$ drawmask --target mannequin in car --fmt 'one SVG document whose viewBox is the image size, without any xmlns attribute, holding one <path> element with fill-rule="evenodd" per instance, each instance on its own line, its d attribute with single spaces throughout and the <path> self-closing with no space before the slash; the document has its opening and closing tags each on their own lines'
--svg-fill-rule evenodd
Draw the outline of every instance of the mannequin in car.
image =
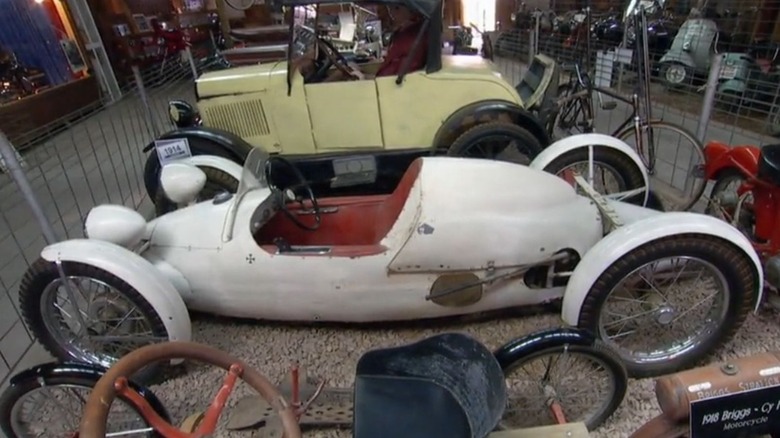
<svg viewBox="0 0 780 438">
<path fill-rule="evenodd" d="M 382 64 L 377 71 L 376 77 L 391 76 L 398 76 L 406 58 L 411 52 L 418 34 L 424 22 L 423 17 L 406 7 L 399 5 L 387 6 L 388 13 L 392 22 L 394 30 Z M 415 52 L 408 71 L 412 72 L 424 68 L 427 57 L 427 35 L 423 35 L 420 45 Z M 314 68 L 314 50 L 310 49 L 304 56 L 295 63 L 305 75 Z M 338 70 L 334 70 L 321 82 L 332 82 L 350 79 L 345 74 Z M 363 72 L 353 66 L 353 75 L 359 79 L 365 79 Z"/>
</svg>

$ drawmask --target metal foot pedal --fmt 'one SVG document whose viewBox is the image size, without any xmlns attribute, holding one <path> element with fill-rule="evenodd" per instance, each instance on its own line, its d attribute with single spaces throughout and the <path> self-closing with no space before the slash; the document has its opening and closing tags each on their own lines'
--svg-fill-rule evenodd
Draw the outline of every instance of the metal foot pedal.
<svg viewBox="0 0 780 438">
<path fill-rule="evenodd" d="M 301 427 L 324 427 L 351 426 L 353 415 L 353 392 L 351 388 L 324 387 L 299 420 Z M 281 437 L 281 424 L 274 408 L 258 395 L 253 395 L 240 400 L 232 410 L 227 426 L 228 430 L 235 430 L 255 428 L 259 429 L 253 436 L 261 438 Z M 302 368 L 298 371 L 301 382 L 299 389 L 299 398 L 305 400 L 310 398 L 318 390 L 318 385 L 305 377 Z M 293 389 L 291 382 L 286 380 L 277 387 L 289 403 L 292 399 Z"/>
</svg>

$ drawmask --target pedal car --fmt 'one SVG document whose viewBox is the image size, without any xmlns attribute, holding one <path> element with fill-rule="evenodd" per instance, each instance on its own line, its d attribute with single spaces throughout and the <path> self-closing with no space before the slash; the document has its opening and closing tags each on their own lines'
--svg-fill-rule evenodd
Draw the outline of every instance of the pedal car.
<svg viewBox="0 0 780 438">
<path fill-rule="evenodd" d="M 251 148 L 261 148 L 270 153 L 279 153 L 296 162 L 308 179 L 318 179 L 322 171 L 339 174 L 339 167 L 330 163 L 343 155 L 374 154 L 375 169 L 400 177 L 415 157 L 434 153 L 507 159 L 528 162 L 551 142 L 535 114 L 549 94 L 552 99 L 557 95 L 558 70 L 555 61 L 543 55 L 538 55 L 520 84 L 508 84 L 490 60 L 477 56 L 442 56 L 442 0 L 380 0 L 353 2 L 358 5 L 374 4 L 406 7 L 420 19 L 416 42 L 408 51 L 398 74 L 377 74 L 382 61 L 355 64 L 348 61 L 326 37 L 307 30 L 306 26 L 297 23 L 286 60 L 205 73 L 195 83 L 196 108 L 183 101 L 171 102 L 172 122 L 180 128 L 165 134 L 143 150 L 150 151 L 144 171 L 146 191 L 162 213 L 169 211 L 170 204 L 159 192 L 160 159 L 172 155 L 176 145 L 186 144 L 176 156 L 218 156 L 242 165 Z M 213 163 L 202 163 L 211 184 L 234 193 L 239 182 Z M 281 0 L 280 5 L 296 8 L 307 5 L 341 3 L 330 0 Z M 315 51 L 314 67 L 310 73 L 303 74 L 299 66 L 303 53 Z M 415 55 L 426 54 L 423 66 L 410 67 Z M 328 81 L 335 71 L 341 71 L 344 80 Z"/>
<path fill-rule="evenodd" d="M 574 175 L 577 185 L 539 169 L 550 161 L 550 148 L 527 167 L 502 161 L 428 156 L 413 162 L 394 191 L 388 195 L 317 198 L 294 164 L 256 148 L 249 154 L 237 194 L 223 193 L 206 202 L 192 203 L 207 181 L 202 171 L 186 163 L 171 163 L 162 170 L 162 186 L 169 198 L 186 207 L 147 222 L 138 212 L 122 206 L 104 205 L 92 208 L 85 222 L 86 239 L 74 239 L 47 246 L 22 278 L 19 304 L 30 331 L 56 356 L 109 365 L 127 351 L 145 344 L 167 340 L 188 340 L 192 332 L 188 309 L 229 316 L 270 320 L 364 322 L 425 319 L 479 313 L 562 299 L 562 318 L 568 325 L 588 330 L 616 350 L 634 376 L 664 374 L 693 364 L 732 336 L 760 297 L 763 275 L 759 259 L 750 242 L 733 226 L 710 216 L 684 212 L 664 213 L 619 201 L 621 193 L 602 198 L 582 176 Z M 284 188 L 274 184 L 272 161 L 298 175 L 295 186 Z"/>
<path fill-rule="evenodd" d="M 482 438 L 493 435 L 493 430 L 505 428 L 501 423 L 507 407 L 510 391 L 499 363 L 486 347 L 468 336 L 457 333 L 447 333 L 399 347 L 378 349 L 365 353 L 357 363 L 351 409 L 352 435 L 356 438 L 379 438 L 404 436 L 410 438 L 446 437 L 459 438 Z M 79 436 L 84 438 L 105 437 L 108 410 L 117 397 L 134 401 L 136 409 L 144 413 L 145 419 L 161 437 L 209 436 L 214 434 L 219 419 L 237 382 L 240 378 L 259 394 L 256 407 L 258 411 L 268 412 L 263 428 L 270 431 L 260 436 L 282 436 L 293 438 L 301 436 L 300 418 L 306 414 L 321 393 L 316 393 L 306 401 L 288 397 L 256 370 L 224 352 L 201 344 L 174 342 L 143 347 L 125 356 L 98 381 L 85 406 Z M 219 367 L 228 372 L 216 397 L 205 412 L 188 417 L 187 427 L 178 428 L 159 416 L 128 384 L 128 377 L 153 362 L 174 359 L 194 360 Z M 580 423 L 544 427 L 550 437 L 588 437 L 587 429 Z M 563 412 L 552 396 L 550 403 L 561 423 L 566 423 Z"/>
</svg>

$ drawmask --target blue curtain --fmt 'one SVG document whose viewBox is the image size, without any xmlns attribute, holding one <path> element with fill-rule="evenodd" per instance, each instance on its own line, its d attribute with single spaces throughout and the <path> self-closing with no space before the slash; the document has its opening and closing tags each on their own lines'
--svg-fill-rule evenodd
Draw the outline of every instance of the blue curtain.
<svg viewBox="0 0 780 438">
<path fill-rule="evenodd" d="M 50 18 L 43 6 L 32 0 L 0 0 L 0 44 L 4 49 L 15 53 L 20 64 L 26 67 L 33 67 L 42 70 L 47 76 L 50 85 L 57 85 L 67 82 L 72 79 L 68 62 L 63 50 L 60 45 L 59 40 L 67 37 L 51 24 Z"/>
</svg>

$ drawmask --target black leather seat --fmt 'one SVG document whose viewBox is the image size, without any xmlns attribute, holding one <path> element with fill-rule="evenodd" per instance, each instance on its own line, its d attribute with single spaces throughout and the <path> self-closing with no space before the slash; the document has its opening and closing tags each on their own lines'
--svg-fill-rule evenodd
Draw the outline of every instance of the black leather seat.
<svg viewBox="0 0 780 438">
<path fill-rule="evenodd" d="M 466 335 L 455 333 L 434 336 L 402 347 L 373 350 L 363 355 L 357 364 L 354 400 L 353 437 L 361 438 L 484 438 L 496 427 L 504 412 L 507 397 L 504 374 L 492 353 L 481 343 Z"/>
<path fill-rule="evenodd" d="M 763 180 L 771 182 L 776 185 L 780 185 L 780 144 L 776 144 L 774 145 L 767 145 L 762 148 L 759 158 L 758 169 L 758 177 Z"/>
</svg>

